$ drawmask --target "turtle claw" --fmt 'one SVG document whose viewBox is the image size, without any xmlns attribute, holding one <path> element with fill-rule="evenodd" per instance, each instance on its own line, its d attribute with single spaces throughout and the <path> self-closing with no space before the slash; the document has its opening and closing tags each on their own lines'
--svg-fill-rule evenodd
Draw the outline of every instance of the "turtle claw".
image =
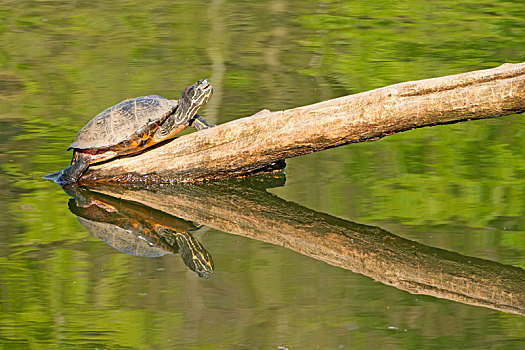
<svg viewBox="0 0 525 350">
<path fill-rule="evenodd" d="M 58 171 L 56 172 L 42 176 L 44 177 L 41 178 L 46 179 L 56 181 L 56 180 L 59 176 L 61 172 L 62 171 Z"/>
<path fill-rule="evenodd" d="M 65 186 L 73 184 L 79 179 L 77 178 L 71 177 L 70 174 L 65 173 L 65 172 L 69 167 L 65 169 L 57 172 L 46 175 L 41 178 L 45 179 L 52 180 L 56 183 L 61 186 Z"/>
<path fill-rule="evenodd" d="M 197 113 L 192 121 L 191 120 L 190 126 L 195 127 L 198 131 L 201 130 L 216 126 L 217 125 L 209 124 L 199 115 Z"/>
</svg>

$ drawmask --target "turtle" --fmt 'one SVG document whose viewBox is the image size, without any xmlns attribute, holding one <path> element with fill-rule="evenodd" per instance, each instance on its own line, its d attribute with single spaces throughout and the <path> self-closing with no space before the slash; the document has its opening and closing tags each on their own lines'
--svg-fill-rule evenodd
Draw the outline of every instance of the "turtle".
<svg viewBox="0 0 525 350">
<path fill-rule="evenodd" d="M 192 233 L 198 230 L 202 227 L 191 222 L 135 202 L 92 191 L 74 184 L 63 187 L 64 191 L 72 197 L 67 204 L 71 212 L 76 215 L 79 221 L 92 235 L 121 252 L 132 255 L 146 257 L 158 257 L 168 254 L 179 254 L 184 264 L 200 277 L 208 278 L 214 272 L 214 263 L 210 254 Z"/>
<path fill-rule="evenodd" d="M 168 139 L 179 133 L 187 127 L 192 126 L 198 130 L 202 130 L 214 126 L 209 124 L 200 116 L 196 113 L 198 109 L 208 102 L 213 92 L 212 87 L 208 79 L 202 79 L 187 87 L 181 94 L 178 100 L 170 100 L 157 95 L 142 96 L 125 100 L 105 110 L 97 115 L 78 132 L 73 143 L 69 146 L 68 151 L 73 149 L 73 154 L 70 166 L 60 171 L 44 176 L 44 178 L 51 179 L 61 185 L 66 185 L 77 182 L 90 165 L 107 161 L 120 156 L 131 155 L 139 153 L 145 149 Z"/>
</svg>

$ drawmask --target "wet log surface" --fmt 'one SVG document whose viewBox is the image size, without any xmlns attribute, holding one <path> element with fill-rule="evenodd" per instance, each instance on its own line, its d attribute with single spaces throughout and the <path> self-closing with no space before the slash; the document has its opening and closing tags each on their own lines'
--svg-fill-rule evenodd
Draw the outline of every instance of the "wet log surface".
<svg viewBox="0 0 525 350">
<path fill-rule="evenodd" d="M 164 187 L 159 186 L 149 190 L 104 184 L 94 184 L 92 190 L 112 196 L 137 202 L 177 217 L 233 234 L 239 235 L 281 246 L 321 261 L 368 276 L 379 282 L 416 294 L 423 294 L 469 304 L 525 315 L 525 271 L 519 268 L 427 246 L 402 238 L 380 228 L 351 222 L 311 210 L 268 193 L 258 180 L 251 180 L 250 186 L 243 185 L 241 180 L 230 180 L 219 183 L 187 184 Z M 212 256 L 214 247 L 208 247 Z"/>
<path fill-rule="evenodd" d="M 402 83 L 370 91 L 283 111 L 261 113 L 177 138 L 167 143 L 136 156 L 122 158 L 103 164 L 92 166 L 82 178 L 83 182 L 102 181 L 127 182 L 155 182 L 194 181 L 239 176 L 265 170 L 282 167 L 284 159 L 351 143 L 376 140 L 388 135 L 420 127 L 521 113 L 525 111 L 525 63 L 515 64 L 505 64 L 496 68 L 425 80 Z"/>
</svg>

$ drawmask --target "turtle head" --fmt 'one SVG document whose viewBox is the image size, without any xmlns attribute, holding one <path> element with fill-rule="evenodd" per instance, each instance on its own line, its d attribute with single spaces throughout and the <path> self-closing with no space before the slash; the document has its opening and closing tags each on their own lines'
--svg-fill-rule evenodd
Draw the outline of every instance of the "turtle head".
<svg viewBox="0 0 525 350">
<path fill-rule="evenodd" d="M 211 85 L 208 80 L 205 78 L 189 86 L 182 92 L 181 97 L 191 102 L 200 106 L 204 105 L 208 101 L 212 94 L 213 90 Z"/>
<path fill-rule="evenodd" d="M 179 105 L 182 109 L 180 114 L 176 121 L 177 124 L 181 124 L 185 123 L 191 119 L 196 113 L 198 109 L 208 102 L 212 95 L 213 91 L 212 87 L 207 78 L 205 78 L 187 87 L 182 93 L 179 100 Z"/>
</svg>

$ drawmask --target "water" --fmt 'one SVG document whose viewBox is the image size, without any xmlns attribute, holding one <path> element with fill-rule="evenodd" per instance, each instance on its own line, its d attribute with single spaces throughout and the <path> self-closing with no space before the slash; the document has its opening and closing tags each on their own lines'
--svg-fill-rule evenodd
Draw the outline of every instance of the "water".
<svg viewBox="0 0 525 350">
<path fill-rule="evenodd" d="M 173 244 L 157 258 L 125 254 L 91 234 L 69 208 L 70 197 L 52 182 L 42 181 L 41 175 L 67 167 L 70 155 L 65 150 L 78 130 L 98 112 L 128 97 L 152 94 L 175 98 L 185 86 L 207 76 L 216 89 L 211 102 L 200 112 L 208 121 L 219 124 L 265 109 L 280 110 L 400 82 L 493 67 L 504 62 L 524 62 L 525 9 L 520 2 L 493 1 L 429 2 L 327 2 L 273 1 L 262 3 L 235 1 L 151 2 L 50 2 L 8 1 L 0 4 L 0 216 L 4 228 L 0 234 L 0 344 L 5 348 L 136 348 L 291 349 L 361 349 L 524 348 L 525 322 L 523 315 L 493 304 L 455 298 L 452 294 L 422 292 L 387 279 L 392 268 L 408 279 L 413 268 L 426 262 L 425 276 L 432 276 L 432 266 L 443 271 L 444 282 L 478 267 L 463 294 L 493 290 L 502 282 L 492 274 L 483 282 L 483 271 L 509 278 L 501 296 L 510 305 L 509 295 L 520 295 L 525 267 L 525 141 L 523 117 L 519 115 L 409 131 L 374 142 L 347 146 L 288 160 L 285 178 L 227 182 L 217 188 L 213 186 L 140 189 L 97 189 L 106 194 L 125 198 L 114 202 L 106 197 L 93 218 L 111 220 L 146 230 L 151 224 L 184 225 L 179 231 L 196 238 L 213 259 L 213 273 L 206 280 L 190 269 Z M 366 256 L 358 265 L 359 259 L 328 259 L 330 252 L 344 246 L 348 256 Z M 319 226 L 348 233 L 344 244 Z M 228 212 L 229 199 L 245 205 Z M 374 235 L 365 236 L 372 225 L 383 229 Z M 360 251 L 356 246 L 364 236 L 369 240 Z M 380 254 L 367 256 L 367 248 Z M 457 280 L 450 288 L 463 288 Z"/>
</svg>

